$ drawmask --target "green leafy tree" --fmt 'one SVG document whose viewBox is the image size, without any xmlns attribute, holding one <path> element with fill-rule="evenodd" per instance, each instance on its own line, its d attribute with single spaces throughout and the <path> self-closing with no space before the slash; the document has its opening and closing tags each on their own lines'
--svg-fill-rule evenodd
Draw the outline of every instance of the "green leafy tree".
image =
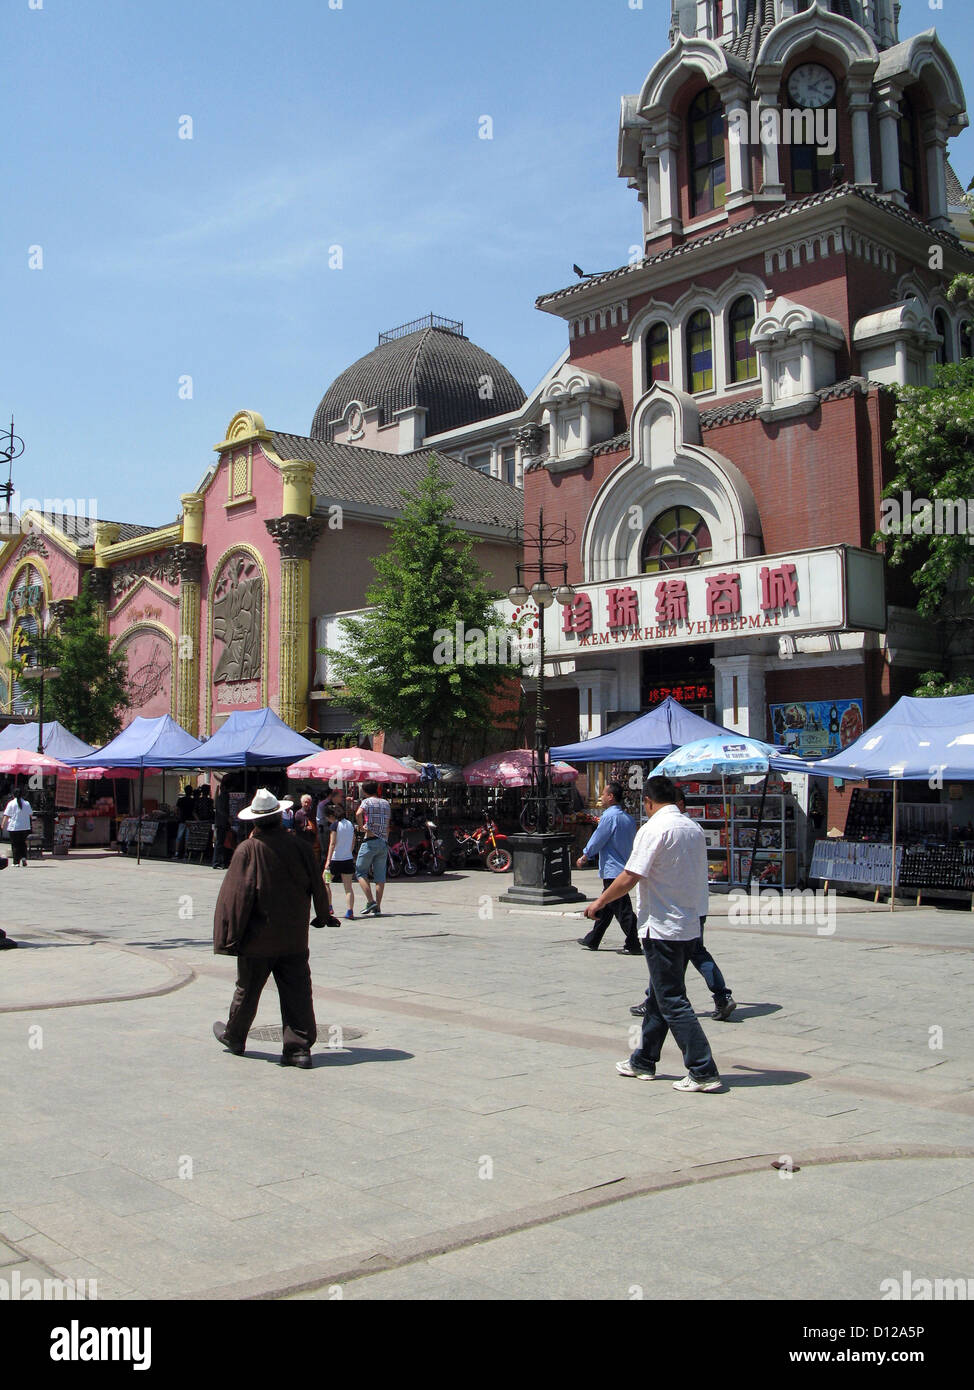
<svg viewBox="0 0 974 1390">
<path fill-rule="evenodd" d="M 890 388 L 897 400 L 889 447 L 895 469 L 883 493 L 881 528 L 873 540 L 884 545 L 890 566 L 909 566 L 918 611 L 937 625 L 941 637 L 942 671 L 924 673 L 916 694 L 937 695 L 956 683 L 956 675 L 946 675 L 957 660 L 967 664 L 974 658 L 971 648 L 974 635 L 974 552 L 970 543 L 974 534 L 974 358 L 937 366 L 934 386 L 901 386 Z M 974 276 L 957 276 L 950 287 L 949 298 L 956 301 L 974 297 Z M 949 693 L 965 693 L 953 687 Z"/>
<path fill-rule="evenodd" d="M 57 631 L 48 633 L 38 654 L 45 668 L 56 667 L 61 674 L 44 682 L 44 719 L 61 723 L 80 739 L 96 745 L 107 743 L 119 730 L 123 713 L 130 705 L 125 658 L 111 652 L 109 640 L 102 632 L 94 599 L 86 583 Z M 31 668 L 12 662 L 22 688 L 39 706 L 40 679 L 29 674 Z"/>
<path fill-rule="evenodd" d="M 920 683 L 913 693 L 918 697 L 950 697 L 974 694 L 974 675 L 962 675 L 954 679 L 947 679 L 940 671 L 929 671 L 920 676 Z"/>
<path fill-rule="evenodd" d="M 437 734 L 478 731 L 492 723 L 491 698 L 503 681 L 517 672 L 507 642 L 513 631 L 499 624 L 493 604 L 500 594 L 489 589 L 473 556 L 471 538 L 450 521 L 450 487 L 443 479 L 435 455 L 430 456 L 427 474 L 414 497 L 404 493 L 405 506 L 401 516 L 386 527 L 392 533 L 389 549 L 372 561 L 377 575 L 365 598 L 372 611 L 359 618 L 341 621 L 345 650 L 325 650 L 334 679 L 342 685 L 341 704 L 355 716 L 365 733 L 394 730 L 414 739 L 414 757 L 429 759 Z M 459 623 L 463 641 L 455 641 Z"/>
</svg>

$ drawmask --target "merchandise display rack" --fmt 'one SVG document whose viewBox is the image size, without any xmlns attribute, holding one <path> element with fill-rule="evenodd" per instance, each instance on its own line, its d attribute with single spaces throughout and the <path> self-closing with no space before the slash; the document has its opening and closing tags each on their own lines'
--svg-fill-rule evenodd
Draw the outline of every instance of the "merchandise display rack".
<svg viewBox="0 0 974 1390">
<path fill-rule="evenodd" d="M 688 815 L 699 823 L 707 839 L 708 877 L 713 891 L 744 886 L 748 883 L 752 855 L 756 860 L 751 882 L 761 887 L 793 887 L 797 880 L 796 820 L 794 799 L 781 779 L 770 779 L 759 826 L 762 795 L 761 779 L 753 786 L 745 786 L 729 780 L 723 790 L 719 781 L 690 781 L 681 783 Z"/>
</svg>

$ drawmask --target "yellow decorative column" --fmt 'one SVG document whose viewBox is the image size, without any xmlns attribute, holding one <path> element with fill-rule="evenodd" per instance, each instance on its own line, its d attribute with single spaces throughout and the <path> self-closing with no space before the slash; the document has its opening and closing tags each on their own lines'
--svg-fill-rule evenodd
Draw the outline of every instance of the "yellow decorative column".
<svg viewBox="0 0 974 1390">
<path fill-rule="evenodd" d="M 306 728 L 308 720 L 308 706 L 310 635 L 310 557 L 323 523 L 309 514 L 312 508 L 312 485 L 316 466 L 308 460 L 285 461 L 281 467 L 283 482 L 283 516 L 264 521 L 281 554 L 279 700 L 280 718 L 297 731 Z"/>
<path fill-rule="evenodd" d="M 177 658 L 176 719 L 188 732 L 199 735 L 199 722 L 201 578 L 205 547 L 202 543 L 203 498 L 199 493 L 182 494 L 182 540 L 173 546 L 173 555 L 180 579 L 179 618 L 180 625 Z"/>
<path fill-rule="evenodd" d="M 111 572 L 106 552 L 118 539 L 121 530 L 117 523 L 97 522 L 95 526 L 95 555 L 94 568 L 89 575 L 89 586 L 96 602 L 100 625 L 104 635 L 108 636 L 108 612 L 111 600 Z"/>
</svg>

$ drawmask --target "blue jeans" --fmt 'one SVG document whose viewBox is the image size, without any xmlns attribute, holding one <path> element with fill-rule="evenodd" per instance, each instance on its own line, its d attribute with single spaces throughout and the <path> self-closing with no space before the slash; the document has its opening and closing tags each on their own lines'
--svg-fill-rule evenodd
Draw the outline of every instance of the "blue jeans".
<svg viewBox="0 0 974 1390">
<path fill-rule="evenodd" d="M 713 1079 L 719 1074 L 706 1036 L 686 995 L 685 973 L 695 941 L 654 940 L 647 936 L 642 943 L 652 981 L 647 998 L 647 1010 L 643 1019 L 641 1044 L 629 1058 L 633 1066 L 654 1070 L 659 1060 L 663 1043 L 669 1030 L 680 1048 L 689 1074 L 696 1080 Z"/>
<path fill-rule="evenodd" d="M 713 996 L 716 1007 L 720 1008 L 732 996 L 732 991 L 727 986 L 721 971 L 710 953 L 703 945 L 704 917 L 701 921 L 701 931 L 699 937 L 688 943 L 690 950 L 688 958 L 704 979 L 707 986 Z M 646 998 L 650 993 L 651 986 L 646 988 Z"/>
<path fill-rule="evenodd" d="M 721 1007 L 731 996 L 732 991 L 728 988 L 719 967 L 703 943 L 703 919 L 701 919 L 701 936 L 690 943 L 689 961 L 698 971 L 704 979 L 717 1007 Z"/>
</svg>

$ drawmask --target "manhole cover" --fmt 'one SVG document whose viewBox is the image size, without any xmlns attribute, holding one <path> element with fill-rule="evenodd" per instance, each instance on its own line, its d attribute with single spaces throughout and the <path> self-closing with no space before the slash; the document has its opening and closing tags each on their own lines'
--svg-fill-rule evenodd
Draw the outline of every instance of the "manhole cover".
<svg viewBox="0 0 974 1390">
<path fill-rule="evenodd" d="M 337 1025 L 320 1025 L 318 1031 L 318 1040 L 332 1047 L 339 1047 L 350 1041 L 364 1037 L 364 1030 Z M 248 1034 L 249 1040 L 267 1042 L 283 1042 L 283 1027 L 279 1026 L 253 1027 Z"/>
</svg>

